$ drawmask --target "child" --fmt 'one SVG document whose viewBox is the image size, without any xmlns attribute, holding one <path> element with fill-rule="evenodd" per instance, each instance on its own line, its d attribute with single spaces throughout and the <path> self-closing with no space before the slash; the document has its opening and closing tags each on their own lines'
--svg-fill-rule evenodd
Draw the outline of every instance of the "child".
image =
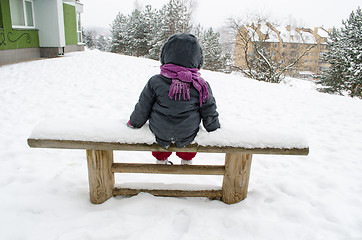
<svg viewBox="0 0 362 240">
<path fill-rule="evenodd" d="M 183 33 L 171 36 L 162 48 L 161 55 L 161 73 L 150 78 L 143 90 L 127 125 L 134 128 L 141 128 L 149 119 L 149 126 L 151 131 L 155 134 L 157 143 L 167 149 L 173 142 L 179 148 L 183 148 L 192 142 L 196 136 L 199 130 L 199 125 L 202 119 L 204 128 L 209 132 L 220 128 L 216 103 L 209 85 L 206 81 L 201 78 L 198 71 L 201 67 L 203 62 L 203 57 L 202 50 L 195 36 Z M 151 152 L 156 159 L 158 164 L 167 164 L 171 152 Z M 190 164 L 197 153 L 177 152 L 176 155 L 182 159 L 181 164 Z"/>
</svg>

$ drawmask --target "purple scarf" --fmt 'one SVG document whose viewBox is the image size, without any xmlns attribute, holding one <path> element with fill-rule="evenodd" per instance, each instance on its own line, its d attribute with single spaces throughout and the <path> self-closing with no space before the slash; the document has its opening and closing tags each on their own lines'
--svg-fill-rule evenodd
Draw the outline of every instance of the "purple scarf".
<svg viewBox="0 0 362 240">
<path fill-rule="evenodd" d="M 175 97 L 175 100 L 177 100 L 177 94 L 180 101 L 181 95 L 183 93 L 183 100 L 190 100 L 190 83 L 192 83 L 194 87 L 198 90 L 199 94 L 200 107 L 209 97 L 208 86 L 205 80 L 201 78 L 201 74 L 199 73 L 197 68 L 188 68 L 173 64 L 165 64 L 160 67 L 161 69 L 161 75 L 173 79 L 170 87 L 168 96 L 172 99 Z"/>
</svg>

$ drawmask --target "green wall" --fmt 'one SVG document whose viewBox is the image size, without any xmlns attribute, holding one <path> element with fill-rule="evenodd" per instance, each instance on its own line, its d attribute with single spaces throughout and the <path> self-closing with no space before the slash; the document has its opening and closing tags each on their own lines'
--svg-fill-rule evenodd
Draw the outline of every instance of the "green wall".
<svg viewBox="0 0 362 240">
<path fill-rule="evenodd" d="M 3 26 L 0 25 L 0 50 L 27 48 L 39 47 L 39 38 L 37 29 L 14 29 L 12 28 L 10 12 L 9 0 L 0 0 L 0 8 L 1 14 L 0 12 L 1 21 Z"/>
<path fill-rule="evenodd" d="M 1 6 L 1 0 L 0 1 L 0 29 L 4 28 L 3 27 L 2 13 Z"/>
<path fill-rule="evenodd" d="M 75 6 L 63 3 L 64 24 L 65 32 L 65 39 L 66 45 L 75 45 L 78 43 L 77 36 L 77 30 L 76 11 Z"/>
</svg>

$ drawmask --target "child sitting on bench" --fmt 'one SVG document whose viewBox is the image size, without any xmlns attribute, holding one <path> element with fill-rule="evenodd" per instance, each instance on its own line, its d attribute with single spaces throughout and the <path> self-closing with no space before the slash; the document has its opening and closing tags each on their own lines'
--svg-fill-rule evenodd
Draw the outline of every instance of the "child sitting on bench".
<svg viewBox="0 0 362 240">
<path fill-rule="evenodd" d="M 198 133 L 201 120 L 205 129 L 210 132 L 220 128 L 216 103 L 209 84 L 200 76 L 199 70 L 202 66 L 203 62 L 203 57 L 202 50 L 198 41 L 194 35 L 182 33 L 171 36 L 162 48 L 161 55 L 161 73 L 150 78 L 140 95 L 139 100 L 134 109 L 127 124 L 131 128 L 141 128 L 149 119 L 149 126 L 151 131 L 155 134 L 157 143 L 167 149 L 171 144 L 175 144 L 179 148 L 183 148 L 192 142 Z M 158 164 L 165 164 L 169 163 L 168 158 L 172 153 L 170 152 L 151 152 L 156 159 Z M 191 164 L 196 152 L 177 152 L 176 155 L 182 159 L 181 164 Z"/>
</svg>

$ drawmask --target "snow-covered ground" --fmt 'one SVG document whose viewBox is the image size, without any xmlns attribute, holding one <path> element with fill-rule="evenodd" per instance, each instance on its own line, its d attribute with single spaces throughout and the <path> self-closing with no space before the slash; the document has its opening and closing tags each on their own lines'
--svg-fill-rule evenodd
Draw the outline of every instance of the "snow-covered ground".
<svg viewBox="0 0 362 240">
<path fill-rule="evenodd" d="M 231 127 L 259 126 L 263 129 L 272 128 L 277 131 L 288 129 L 302 133 L 308 140 L 311 153 L 307 156 L 254 155 L 247 199 L 237 204 L 229 205 L 204 198 L 169 198 L 140 194 L 134 197 L 115 197 L 100 205 L 92 205 L 89 201 L 87 167 L 84 150 L 30 149 L 26 141 L 33 128 L 40 120 L 50 118 L 99 118 L 127 120 L 144 85 L 150 76 L 159 72 L 159 62 L 95 51 L 77 52 L 59 58 L 0 66 L 0 239 L 150 239 L 329 239 L 362 239 L 362 100 L 317 93 L 314 85 L 307 81 L 288 80 L 286 84 L 268 84 L 233 75 L 202 71 L 202 76 L 211 84 L 217 103 L 222 125 Z M 189 176 L 117 174 L 116 179 L 117 184 L 133 185 L 155 182 L 166 187 L 183 182 L 180 187 L 190 184 L 221 186 L 221 178 L 213 176 Z M 115 161 L 138 162 L 154 162 L 153 158 L 149 152 L 115 152 Z M 195 159 L 196 164 L 220 164 L 223 160 L 223 154 L 200 154 Z M 173 156 L 171 160 L 178 163 L 177 157 Z"/>
</svg>

